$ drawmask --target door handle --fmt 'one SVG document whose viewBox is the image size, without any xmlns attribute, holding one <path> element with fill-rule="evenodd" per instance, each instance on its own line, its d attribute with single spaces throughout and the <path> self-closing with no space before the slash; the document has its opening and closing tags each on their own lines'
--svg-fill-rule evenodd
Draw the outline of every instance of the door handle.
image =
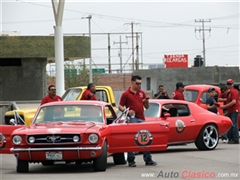
<svg viewBox="0 0 240 180">
<path fill-rule="evenodd" d="M 194 118 L 193 120 L 190 120 L 190 122 L 195 122 Z"/>
</svg>

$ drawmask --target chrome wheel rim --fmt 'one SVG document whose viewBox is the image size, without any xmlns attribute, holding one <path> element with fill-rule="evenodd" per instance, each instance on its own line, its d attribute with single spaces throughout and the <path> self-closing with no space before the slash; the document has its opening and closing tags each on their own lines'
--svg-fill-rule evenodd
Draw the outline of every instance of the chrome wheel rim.
<svg viewBox="0 0 240 180">
<path fill-rule="evenodd" d="M 208 149 L 212 149 L 217 145 L 218 141 L 218 132 L 215 126 L 211 125 L 207 126 L 206 126 L 204 130 L 203 137 L 203 141 L 205 145 Z"/>
</svg>

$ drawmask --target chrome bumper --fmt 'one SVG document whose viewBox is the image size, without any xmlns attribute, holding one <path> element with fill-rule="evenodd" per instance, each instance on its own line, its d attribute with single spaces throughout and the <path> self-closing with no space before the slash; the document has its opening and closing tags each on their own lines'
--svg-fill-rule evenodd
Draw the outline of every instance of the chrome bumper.
<svg viewBox="0 0 240 180">
<path fill-rule="evenodd" d="M 103 148 L 99 147 L 58 147 L 56 148 L 11 148 L 10 151 L 13 152 L 21 152 L 28 151 L 26 152 L 41 151 L 78 151 L 93 150 L 100 150 Z"/>
</svg>

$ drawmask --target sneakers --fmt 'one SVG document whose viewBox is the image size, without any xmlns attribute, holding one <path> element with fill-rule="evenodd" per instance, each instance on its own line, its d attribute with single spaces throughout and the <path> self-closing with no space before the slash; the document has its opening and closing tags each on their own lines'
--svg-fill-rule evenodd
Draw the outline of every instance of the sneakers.
<svg viewBox="0 0 240 180">
<path fill-rule="evenodd" d="M 136 165 L 135 161 L 130 161 L 132 162 L 128 162 L 130 168 L 131 167 L 136 167 Z"/>
<path fill-rule="evenodd" d="M 228 144 L 239 144 L 239 141 L 229 141 Z"/>
<path fill-rule="evenodd" d="M 227 143 L 229 141 L 226 139 L 221 140 L 224 142 L 222 143 Z"/>
<path fill-rule="evenodd" d="M 145 164 L 147 166 L 154 166 L 158 164 L 151 159 L 150 159 L 146 161 Z"/>
</svg>

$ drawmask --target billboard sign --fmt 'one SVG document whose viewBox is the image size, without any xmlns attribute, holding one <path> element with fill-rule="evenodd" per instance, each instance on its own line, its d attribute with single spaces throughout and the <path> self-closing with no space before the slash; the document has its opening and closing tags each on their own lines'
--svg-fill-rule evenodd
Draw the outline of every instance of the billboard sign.
<svg viewBox="0 0 240 180">
<path fill-rule="evenodd" d="M 166 68 L 188 68 L 188 55 L 186 54 L 175 54 L 171 55 L 164 55 L 164 62 L 166 66 Z"/>
</svg>

